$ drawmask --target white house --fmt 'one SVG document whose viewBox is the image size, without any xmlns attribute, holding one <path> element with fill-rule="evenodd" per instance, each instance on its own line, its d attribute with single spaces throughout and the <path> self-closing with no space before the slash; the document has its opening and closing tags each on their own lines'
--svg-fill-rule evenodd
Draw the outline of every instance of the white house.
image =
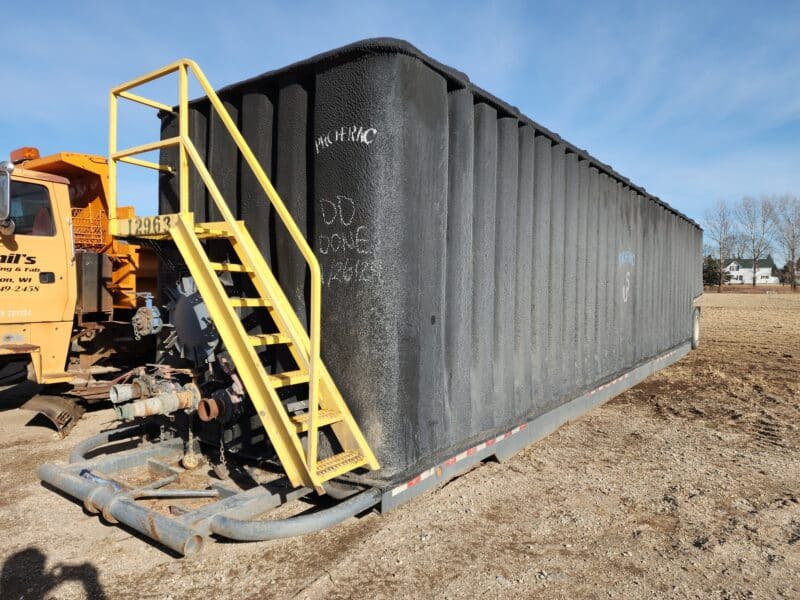
<svg viewBox="0 0 800 600">
<path fill-rule="evenodd" d="M 734 259 L 723 269 L 730 274 L 729 285 L 752 285 L 754 276 L 752 259 L 740 259 Z M 771 284 L 780 284 L 780 279 L 772 274 L 775 272 L 776 266 L 770 254 L 765 258 L 758 261 L 758 268 L 755 274 L 756 280 L 756 285 Z"/>
</svg>

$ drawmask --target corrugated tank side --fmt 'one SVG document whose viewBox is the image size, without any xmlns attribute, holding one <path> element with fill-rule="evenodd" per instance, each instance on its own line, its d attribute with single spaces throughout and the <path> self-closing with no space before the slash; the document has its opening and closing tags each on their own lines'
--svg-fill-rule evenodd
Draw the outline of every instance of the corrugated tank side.
<svg viewBox="0 0 800 600">
<path fill-rule="evenodd" d="M 221 90 L 221 96 L 318 256 L 323 270 L 323 357 L 383 467 L 376 478 L 390 483 L 507 428 L 545 412 L 690 339 L 692 299 L 700 293 L 700 228 L 601 163 L 405 43 L 373 39 Z M 215 118 L 210 120 L 207 102 L 192 103 L 193 138 L 237 216 L 245 220 L 302 320 L 306 319 L 308 292 L 305 267 Z M 193 176 L 191 202 L 199 220 L 215 218 L 197 177 Z M 175 178 L 162 177 L 161 212 L 175 211 Z M 163 115 L 162 136 L 173 135 L 175 124 L 171 116 Z"/>
</svg>

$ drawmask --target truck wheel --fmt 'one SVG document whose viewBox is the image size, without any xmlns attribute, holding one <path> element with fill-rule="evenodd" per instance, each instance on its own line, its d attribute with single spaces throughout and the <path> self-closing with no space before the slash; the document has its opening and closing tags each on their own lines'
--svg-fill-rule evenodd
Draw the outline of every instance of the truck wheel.
<svg viewBox="0 0 800 600">
<path fill-rule="evenodd" d="M 696 349 L 699 347 L 700 339 L 700 309 L 696 307 L 693 309 L 692 324 L 692 334 L 691 345 L 692 349 Z"/>
<path fill-rule="evenodd" d="M 10 360 L 6 362 L 0 363 L 0 385 L 9 385 L 21 382 L 22 381 L 27 378 L 27 365 L 29 361 L 28 361 L 27 357 L 23 359 Z"/>
</svg>

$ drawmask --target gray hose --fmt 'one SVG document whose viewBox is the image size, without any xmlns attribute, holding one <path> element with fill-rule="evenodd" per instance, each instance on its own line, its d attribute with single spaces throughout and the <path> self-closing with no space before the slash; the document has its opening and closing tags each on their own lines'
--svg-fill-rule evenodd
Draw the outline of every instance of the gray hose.
<svg viewBox="0 0 800 600">
<path fill-rule="evenodd" d="M 362 491 L 363 488 L 334 481 L 333 479 L 322 484 L 327 495 L 337 500 L 344 500 Z"/>
<path fill-rule="evenodd" d="M 330 508 L 313 513 L 280 520 L 243 520 L 217 515 L 212 520 L 210 526 L 212 532 L 231 539 L 242 541 L 260 541 L 291 537 L 318 531 L 333 526 L 374 506 L 379 503 L 382 495 L 381 489 L 371 488 Z"/>
<path fill-rule="evenodd" d="M 138 424 L 136 425 L 110 430 L 102 432 L 83 441 L 76 445 L 72 450 L 69 457 L 69 463 L 76 463 L 86 461 L 85 455 L 93 450 L 111 442 L 118 441 L 134 437 L 142 434 L 144 430 L 142 426 Z"/>
</svg>

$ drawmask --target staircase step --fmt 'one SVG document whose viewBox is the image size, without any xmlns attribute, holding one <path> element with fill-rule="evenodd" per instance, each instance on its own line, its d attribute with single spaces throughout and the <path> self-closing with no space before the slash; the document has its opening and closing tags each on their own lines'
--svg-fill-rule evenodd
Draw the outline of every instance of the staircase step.
<svg viewBox="0 0 800 600">
<path fill-rule="evenodd" d="M 226 230 L 209 228 L 201 226 L 195 226 L 194 231 L 196 236 L 201 239 L 218 238 L 231 238 L 235 237 L 234 234 Z"/>
<path fill-rule="evenodd" d="M 308 372 L 300 370 L 288 371 L 281 373 L 268 375 L 268 378 L 274 387 L 284 387 L 309 382 L 309 376 Z"/>
<path fill-rule="evenodd" d="M 227 272 L 233 272 L 250 273 L 253 271 L 241 264 L 228 263 L 210 262 L 210 266 L 214 271 Z"/>
<path fill-rule="evenodd" d="M 270 308 L 272 307 L 270 303 L 265 299 L 261 298 L 231 298 L 229 299 L 231 306 L 239 308 L 247 307 L 251 307 L 258 308 L 256 307 Z"/>
<path fill-rule="evenodd" d="M 362 466 L 367 462 L 364 456 L 359 452 L 350 450 L 328 457 L 317 462 L 317 475 L 324 481 L 329 480 Z"/>
<path fill-rule="evenodd" d="M 317 422 L 319 427 L 342 421 L 342 415 L 336 411 L 325 409 L 319 409 L 317 415 Z M 303 414 L 291 416 L 291 419 L 295 425 L 298 433 L 308 431 L 309 425 L 309 413 L 303 413 Z"/>
<path fill-rule="evenodd" d="M 278 333 L 273 333 L 271 334 L 261 334 L 249 336 L 250 343 L 254 346 L 274 345 L 291 343 L 289 336 Z"/>
</svg>

